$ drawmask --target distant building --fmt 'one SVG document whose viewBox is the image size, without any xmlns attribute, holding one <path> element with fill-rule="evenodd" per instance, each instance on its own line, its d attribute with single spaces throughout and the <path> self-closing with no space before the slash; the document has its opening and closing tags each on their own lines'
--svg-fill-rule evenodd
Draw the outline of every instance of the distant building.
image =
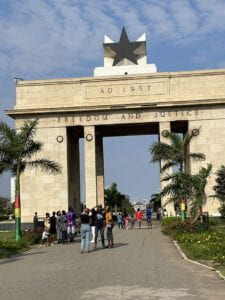
<svg viewBox="0 0 225 300">
<path fill-rule="evenodd" d="M 135 211 L 139 210 L 138 209 L 138 207 L 141 211 L 145 211 L 146 209 L 146 201 L 142 201 L 144 202 L 134 202 L 133 206 Z"/>
</svg>

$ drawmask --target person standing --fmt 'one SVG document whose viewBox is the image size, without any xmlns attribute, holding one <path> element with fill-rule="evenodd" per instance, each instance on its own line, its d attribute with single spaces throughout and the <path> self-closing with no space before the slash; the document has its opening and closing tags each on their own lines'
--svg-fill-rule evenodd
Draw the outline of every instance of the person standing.
<svg viewBox="0 0 225 300">
<path fill-rule="evenodd" d="M 39 225 L 38 220 L 38 214 L 36 211 L 35 214 L 33 218 L 33 228 L 34 230 L 38 229 Z"/>
<path fill-rule="evenodd" d="M 129 217 L 127 213 L 125 211 L 124 215 L 124 219 L 125 229 L 128 230 L 129 228 Z"/>
<path fill-rule="evenodd" d="M 152 209 L 148 206 L 146 210 L 147 225 L 149 229 L 151 227 L 152 230 Z"/>
<path fill-rule="evenodd" d="M 61 215 L 62 221 L 62 243 L 64 244 L 66 242 L 67 238 L 67 219 L 65 210 L 62 210 L 62 217 Z"/>
<path fill-rule="evenodd" d="M 73 242 L 74 241 L 75 233 L 76 219 L 76 215 L 73 210 L 72 207 L 69 207 L 69 209 L 66 215 L 67 221 L 67 237 L 70 242 Z"/>
<path fill-rule="evenodd" d="M 136 213 L 136 221 L 137 219 L 139 230 L 141 228 L 141 224 L 143 217 L 143 212 L 138 208 L 137 212 Z"/>
<path fill-rule="evenodd" d="M 106 222 L 107 234 L 108 246 L 109 248 L 113 248 L 114 247 L 113 236 L 113 217 L 112 213 L 107 205 L 106 210 Z"/>
<path fill-rule="evenodd" d="M 82 213 L 80 217 L 81 221 L 81 248 L 80 252 L 83 253 L 87 253 L 89 252 L 90 234 L 90 224 L 91 220 L 89 214 L 89 210 L 90 209 L 86 208 L 84 209 L 84 213 Z"/>
<path fill-rule="evenodd" d="M 55 217 L 56 213 L 54 212 L 53 212 L 51 217 L 50 218 L 50 231 L 49 229 L 50 234 L 50 238 L 51 242 L 55 242 L 54 241 L 56 238 L 56 231 L 57 233 L 56 228 L 56 215 Z"/>
<path fill-rule="evenodd" d="M 56 223 L 57 239 L 58 243 L 61 243 L 62 241 L 62 224 L 63 226 L 61 212 L 59 211 L 57 211 L 56 216 Z"/>
<path fill-rule="evenodd" d="M 134 229 L 135 219 L 133 214 L 131 214 L 130 221 L 131 225 L 130 229 Z"/>
<path fill-rule="evenodd" d="M 98 206 L 96 215 L 95 224 L 95 244 L 94 248 L 97 249 L 97 244 L 98 234 L 100 231 L 102 246 L 102 248 L 105 248 L 104 235 L 104 228 L 105 224 L 104 215 L 101 206 Z"/>
<path fill-rule="evenodd" d="M 44 222 L 44 232 L 42 234 L 42 239 L 45 245 L 46 246 L 50 246 L 50 217 L 49 213 L 46 213 L 46 216 Z"/>
<path fill-rule="evenodd" d="M 97 210 L 96 208 L 92 208 L 91 213 L 91 226 L 92 240 L 89 242 L 94 243 L 95 241 L 95 222 Z"/>
</svg>

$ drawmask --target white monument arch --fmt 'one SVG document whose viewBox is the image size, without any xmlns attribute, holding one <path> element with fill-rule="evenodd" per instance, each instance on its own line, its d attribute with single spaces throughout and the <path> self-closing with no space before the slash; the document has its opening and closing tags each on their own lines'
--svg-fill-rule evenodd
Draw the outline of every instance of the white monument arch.
<svg viewBox="0 0 225 300">
<path fill-rule="evenodd" d="M 59 162 L 62 166 L 62 174 L 49 176 L 36 170 L 26 170 L 21 179 L 22 221 L 31 221 L 34 212 L 38 211 L 40 215 L 44 215 L 46 211 L 55 211 L 65 209 L 70 205 L 79 211 L 80 203 L 80 174 L 79 151 L 79 139 L 84 137 L 86 203 L 90 208 L 98 204 L 104 204 L 104 190 L 103 137 L 113 136 L 158 134 L 160 140 L 166 140 L 161 133 L 165 130 L 170 130 L 181 133 L 201 127 L 201 134 L 191 142 L 191 152 L 202 152 L 207 156 L 205 161 L 190 163 L 190 173 L 196 173 L 201 166 L 212 163 L 215 169 L 224 164 L 225 140 L 225 70 L 213 70 L 178 72 L 156 72 L 156 66 L 147 64 L 145 35 L 135 42 L 130 42 L 124 29 L 119 42 L 114 44 L 109 38 L 105 38 L 104 49 L 104 67 L 94 69 L 95 77 L 81 78 L 69 78 L 48 80 L 20 81 L 16 83 L 16 106 L 6 113 L 14 118 L 17 128 L 21 126 L 24 120 L 39 118 L 36 138 L 44 143 L 42 156 Z M 217 201 L 210 198 L 207 202 L 205 209 L 211 214 L 216 213 L 219 205 Z M 207 194 L 211 196 L 215 178 L 212 174 L 207 185 Z M 168 204 L 167 210 L 173 214 L 173 206 Z"/>
</svg>

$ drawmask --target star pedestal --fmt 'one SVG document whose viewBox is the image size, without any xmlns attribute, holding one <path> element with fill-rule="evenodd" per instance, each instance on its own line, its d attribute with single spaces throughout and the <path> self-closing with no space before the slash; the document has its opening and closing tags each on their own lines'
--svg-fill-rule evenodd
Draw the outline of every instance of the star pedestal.
<svg viewBox="0 0 225 300">
<path fill-rule="evenodd" d="M 113 42 L 108 36 L 105 36 L 103 45 L 104 51 L 104 67 L 96 67 L 94 70 L 94 76 L 108 76 L 140 74 L 153 73 L 157 72 L 156 65 L 154 64 L 147 64 L 146 41 L 146 36 L 144 33 L 136 42 L 130 42 L 124 27 L 123 29 L 118 43 Z"/>
<path fill-rule="evenodd" d="M 140 74 L 153 73 L 157 72 L 156 65 L 154 64 L 148 64 L 144 65 L 129 65 L 121 66 L 101 67 L 96 67 L 94 70 L 94 76 L 102 76 L 125 75 Z"/>
</svg>

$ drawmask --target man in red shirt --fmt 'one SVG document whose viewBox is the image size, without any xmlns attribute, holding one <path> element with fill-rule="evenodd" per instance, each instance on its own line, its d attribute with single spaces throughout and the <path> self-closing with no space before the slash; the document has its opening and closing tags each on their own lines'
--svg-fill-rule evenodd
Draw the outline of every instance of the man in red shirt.
<svg viewBox="0 0 225 300">
<path fill-rule="evenodd" d="M 141 222 L 143 217 L 143 213 L 144 212 L 140 211 L 139 207 L 136 213 L 136 219 L 138 223 L 139 229 L 141 228 Z"/>
</svg>

